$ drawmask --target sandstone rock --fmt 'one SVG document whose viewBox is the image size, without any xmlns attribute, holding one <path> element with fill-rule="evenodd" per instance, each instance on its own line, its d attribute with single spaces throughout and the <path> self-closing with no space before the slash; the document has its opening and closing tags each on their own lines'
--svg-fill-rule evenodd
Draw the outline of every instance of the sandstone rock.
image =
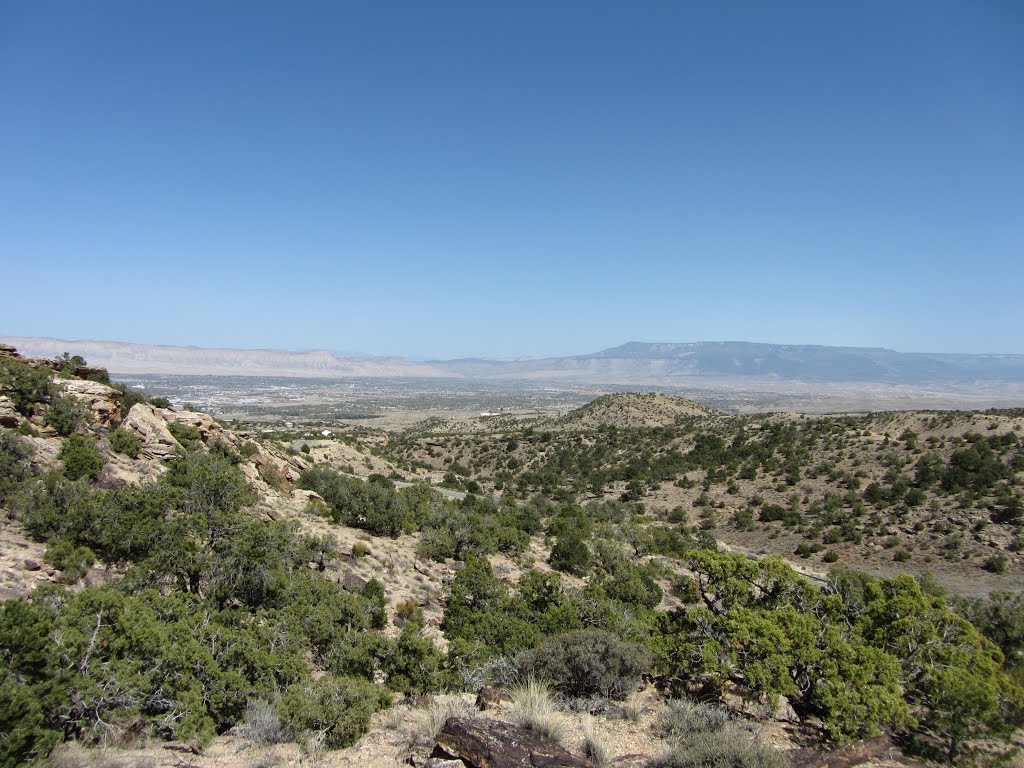
<svg viewBox="0 0 1024 768">
<path fill-rule="evenodd" d="M 31 559 L 26 559 L 23 561 L 24 569 L 28 571 L 37 571 L 41 570 L 41 565 L 38 561 Z"/>
<path fill-rule="evenodd" d="M 56 383 L 63 393 L 88 406 L 92 413 L 94 422 L 106 425 L 116 422 L 120 417 L 120 392 L 107 385 L 93 381 L 77 379 L 66 380 L 57 378 Z"/>
<path fill-rule="evenodd" d="M 131 409 L 122 423 L 122 427 L 133 431 L 142 441 L 141 456 L 152 459 L 160 459 L 174 455 L 180 445 L 171 434 L 167 427 L 165 421 L 158 414 L 158 410 L 147 404 L 137 403 Z"/>
<path fill-rule="evenodd" d="M 423 768 L 432 757 L 436 744 L 432 738 L 416 737 L 410 746 L 410 750 L 403 763 L 419 768 Z M 464 765 L 460 761 L 460 766 Z"/>
<path fill-rule="evenodd" d="M 139 474 L 131 470 L 119 463 L 106 463 L 97 478 L 97 484 L 100 488 L 108 489 L 136 484 L 142 481 Z"/>
<path fill-rule="evenodd" d="M 573 755 L 560 746 L 545 740 L 533 733 L 506 722 L 482 718 L 469 718 L 451 717 L 446 722 L 436 739 L 439 748 L 449 755 L 461 758 L 465 763 L 476 768 L 595 768 L 594 764 L 588 760 Z"/>
<path fill-rule="evenodd" d="M 323 498 L 315 491 L 304 489 L 293 489 L 291 492 L 292 499 L 304 506 L 312 502 L 316 505 L 323 505 L 321 509 L 326 509 L 327 505 Z"/>
<path fill-rule="evenodd" d="M 510 695 L 503 689 L 491 686 L 484 686 L 478 691 L 476 702 L 476 708 L 483 710 L 492 709 L 501 703 L 511 701 Z"/>
<path fill-rule="evenodd" d="M 361 592 L 367 583 L 367 581 L 353 573 L 347 572 L 342 579 L 341 584 L 343 588 L 351 592 Z"/>
<path fill-rule="evenodd" d="M 21 422 L 21 417 L 16 410 L 13 403 L 10 398 L 4 395 L 0 395 L 0 426 L 8 428 L 17 428 Z"/>
<path fill-rule="evenodd" d="M 233 435 L 227 431 L 208 414 L 195 411 L 174 411 L 167 409 L 156 409 L 156 414 L 166 421 L 175 421 L 195 427 L 199 430 L 203 444 L 207 444 L 217 436 L 229 444 L 234 444 L 235 440 Z"/>
</svg>

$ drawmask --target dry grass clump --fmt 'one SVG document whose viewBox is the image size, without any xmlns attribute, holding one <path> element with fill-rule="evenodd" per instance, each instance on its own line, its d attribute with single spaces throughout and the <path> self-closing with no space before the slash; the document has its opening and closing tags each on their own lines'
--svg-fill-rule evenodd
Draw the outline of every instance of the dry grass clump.
<svg viewBox="0 0 1024 768">
<path fill-rule="evenodd" d="M 601 740 L 593 730 L 588 725 L 583 732 L 583 747 L 584 755 L 599 768 L 605 768 L 610 764 L 611 758 L 611 754 L 608 747 L 603 740 Z"/>
<path fill-rule="evenodd" d="M 657 734 L 663 738 L 673 740 L 684 739 L 695 733 L 712 733 L 722 730 L 730 720 L 729 712 L 723 706 L 713 706 L 684 699 L 677 699 L 669 702 L 664 712 L 660 715 L 656 724 Z"/>
<path fill-rule="evenodd" d="M 357 558 L 362 558 L 369 554 L 370 550 L 370 546 L 365 542 L 361 541 L 353 542 L 352 549 L 352 555 Z"/>
<path fill-rule="evenodd" d="M 57 748 L 51 753 L 45 764 L 51 768 L 157 768 L 158 763 L 157 759 L 149 755 L 141 755 L 119 754 L 114 751 L 102 748 L 96 748 L 88 749 L 72 742 Z"/>
<path fill-rule="evenodd" d="M 566 733 L 568 726 L 566 719 L 558 709 L 549 687 L 545 682 L 529 677 L 524 683 L 514 686 L 510 689 L 511 703 L 510 713 L 513 720 L 519 726 L 553 742 L 561 743 Z"/>
<path fill-rule="evenodd" d="M 249 702 L 246 711 L 245 718 L 238 730 L 239 737 L 249 745 L 260 745 L 284 743 L 290 740 L 289 734 L 281 724 L 277 710 L 272 704 L 262 699 L 258 699 Z"/>
<path fill-rule="evenodd" d="M 732 721 L 727 709 L 685 700 L 671 701 L 656 723 L 657 734 L 669 741 L 669 749 L 648 763 L 649 768 L 788 768 L 789 762 L 782 753 L 758 741 L 752 740 L 748 731 Z"/>
<path fill-rule="evenodd" d="M 648 763 L 648 768 L 790 768 L 790 762 L 782 753 L 761 742 L 751 740 L 748 733 L 731 724 L 716 732 L 693 734 L 685 740 L 673 743 L 668 750 Z"/>
<path fill-rule="evenodd" d="M 450 717 L 474 718 L 480 715 L 474 705 L 458 695 L 440 695 L 434 697 L 432 701 L 425 707 L 417 712 L 416 721 L 416 732 L 418 736 L 431 739 L 435 738 Z M 401 709 L 395 710 L 396 717 Z"/>
</svg>

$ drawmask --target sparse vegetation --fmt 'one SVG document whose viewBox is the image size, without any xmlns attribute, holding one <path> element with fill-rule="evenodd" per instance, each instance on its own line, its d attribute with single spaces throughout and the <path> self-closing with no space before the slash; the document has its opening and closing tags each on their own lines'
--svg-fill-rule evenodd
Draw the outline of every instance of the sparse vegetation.
<svg viewBox="0 0 1024 768">
<path fill-rule="evenodd" d="M 998 583 L 1016 585 L 1020 566 L 1011 542 L 1022 539 L 1022 447 L 999 413 L 969 424 L 959 416 L 742 417 L 683 411 L 658 420 L 642 409 L 661 401 L 615 396 L 562 420 L 490 421 L 494 433 L 466 434 L 415 431 L 384 437 L 370 429 L 343 436 L 346 470 L 297 452 L 290 458 L 281 443 L 226 440 L 164 415 L 184 450 L 167 459 L 158 480 L 106 490 L 95 487 L 105 449 L 130 457 L 143 449 L 135 433 L 98 424 L 50 441 L 65 470 L 36 459 L 38 442 L 0 431 L 0 502 L 44 550 L 62 582 L 79 582 L 98 561 L 110 582 L 98 588 L 99 570 L 71 591 L 52 586 L 0 605 L 0 716 L 13 724 L 0 756 L 11 766 L 40 758 L 68 734 L 84 744 L 116 741 L 123 733 L 201 743 L 238 725 L 240 738 L 257 745 L 295 739 L 314 749 L 353 743 L 395 692 L 415 696 L 487 681 L 514 688 L 514 719 L 545 737 L 562 735 L 567 711 L 650 712 L 643 696 L 619 705 L 649 677 L 704 689 L 707 704 L 671 699 L 658 721 L 658 736 L 672 745 L 655 765 L 775 766 L 781 758 L 731 717 L 726 700 L 771 707 L 784 696 L 805 731 L 835 745 L 887 730 L 928 757 L 965 765 L 980 742 L 991 752 L 1022 721 L 1020 593 L 994 593 L 992 599 L 950 597 L 933 576 L 896 575 L 930 557 Z M 305 467 L 297 484 L 324 497 L 309 503 L 316 520 L 275 522 L 248 514 L 259 498 L 241 471 L 287 491 L 286 471 Z M 812 567 L 870 561 L 894 573 L 880 578 L 836 567 L 826 583 L 807 581 L 781 558 L 717 551 L 719 538 L 771 548 Z M 452 575 L 442 598 L 439 585 L 388 597 L 402 566 L 395 547 L 418 554 L 417 570 L 442 569 Z M 423 484 L 395 485 L 423 465 L 467 491 L 447 497 Z M 23 410 L 40 424 L 61 396 L 39 386 Z M 364 575 L 342 586 L 322 576 L 334 560 Z M 591 733 L 583 747 L 598 764 L 608 760 L 599 733 Z M 339 554 L 330 526 L 359 528 L 342 539 L 356 560 Z M 434 644 L 438 616 L 448 651 Z M 299 528 L 311 521 L 321 533 L 311 537 Z M 621 422 L 602 421 L 609 408 Z"/>
<path fill-rule="evenodd" d="M 132 459 L 137 459 L 140 455 L 142 444 L 140 438 L 134 433 L 127 429 L 119 427 L 110 431 L 108 438 L 111 450 Z"/>
</svg>

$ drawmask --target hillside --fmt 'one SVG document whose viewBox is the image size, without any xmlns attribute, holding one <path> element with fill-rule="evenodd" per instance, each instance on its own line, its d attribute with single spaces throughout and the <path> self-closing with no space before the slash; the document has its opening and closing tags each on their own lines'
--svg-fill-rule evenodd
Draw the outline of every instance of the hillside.
<svg viewBox="0 0 1024 768">
<path fill-rule="evenodd" d="M 435 423 L 426 439 L 420 431 L 390 437 L 385 454 L 403 465 L 449 473 L 449 481 L 520 496 L 538 493 L 590 503 L 622 499 L 641 502 L 658 515 L 711 531 L 719 541 L 748 552 L 776 553 L 820 571 L 847 565 L 881 575 L 929 571 L 954 592 L 978 595 L 994 590 L 1024 588 L 1024 536 L 1019 529 L 1024 519 L 1024 415 L 1019 411 L 963 412 L 901 412 L 816 417 L 781 414 L 730 417 L 684 400 L 653 394 L 622 394 L 602 397 L 562 418 L 516 422 L 511 416 L 494 423 L 490 432 L 474 435 L 455 424 Z"/>
<path fill-rule="evenodd" d="M 0 765 L 159 764 L 171 748 L 196 765 L 446 765 L 478 768 L 533 751 L 563 766 L 798 766 L 907 764 L 900 749 L 961 765 L 976 752 L 999 756 L 1023 714 L 1016 708 L 1021 642 L 1012 629 L 1024 614 L 1019 596 L 993 591 L 991 598 L 944 597 L 935 575 L 903 576 L 929 533 L 967 595 L 987 593 L 982 576 L 1015 586 L 1022 575 L 1018 556 L 995 558 L 1002 549 L 1018 550 L 1021 412 L 880 414 L 860 417 L 726 416 L 676 397 L 629 393 L 601 398 L 566 417 L 482 417 L 470 429 L 394 434 L 363 427 L 326 435 L 301 425 L 230 426 L 109 382 L 107 372 L 76 358 L 26 359 L 7 348 L 0 351 L 0 683 Z M 792 539 L 829 544 L 842 564 L 854 564 L 877 543 L 897 569 L 879 576 L 837 569 L 815 549 L 787 551 Z M 748 535 L 801 564 L 802 574 L 780 557 L 762 557 L 734 538 Z M 882 733 L 888 735 L 841 752 L 845 744 Z"/>
</svg>

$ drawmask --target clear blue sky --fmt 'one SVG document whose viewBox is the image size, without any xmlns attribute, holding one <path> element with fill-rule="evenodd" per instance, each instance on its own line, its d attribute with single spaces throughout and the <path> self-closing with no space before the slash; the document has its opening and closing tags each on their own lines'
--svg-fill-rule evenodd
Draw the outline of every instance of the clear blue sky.
<svg viewBox="0 0 1024 768">
<path fill-rule="evenodd" d="M 901 351 L 1024 352 L 1024 2 L 961 1 L 752 2 L 266 2 L 0 0 L 0 333 L 193 345 L 332 350 L 425 357 L 582 354 L 624 342 L 722 340 L 885 346 Z"/>
</svg>

